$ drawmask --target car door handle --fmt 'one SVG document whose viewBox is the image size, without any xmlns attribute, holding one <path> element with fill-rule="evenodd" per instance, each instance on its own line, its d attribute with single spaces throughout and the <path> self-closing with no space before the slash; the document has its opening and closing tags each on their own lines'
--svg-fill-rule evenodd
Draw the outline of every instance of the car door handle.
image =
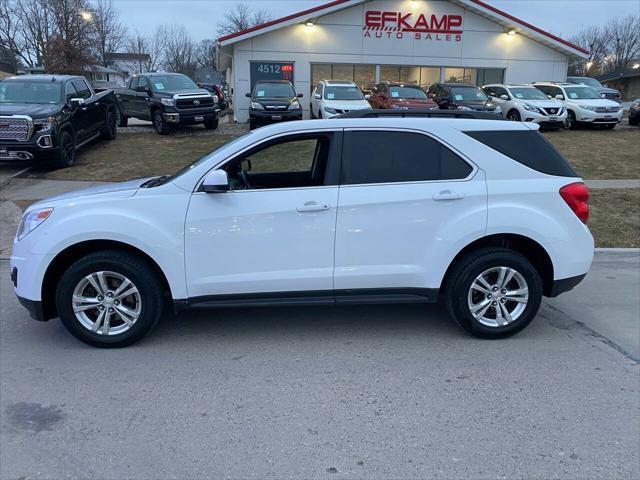
<svg viewBox="0 0 640 480">
<path fill-rule="evenodd" d="M 314 202 L 308 202 L 303 205 L 298 207 L 297 206 L 297 211 L 301 213 L 311 212 L 324 211 L 329 210 L 330 206 L 327 204 L 318 204 Z"/>
<path fill-rule="evenodd" d="M 465 198 L 465 194 L 464 193 L 460 193 L 452 192 L 448 190 L 437 193 L 433 196 L 433 200 L 438 201 L 460 200 Z"/>
</svg>

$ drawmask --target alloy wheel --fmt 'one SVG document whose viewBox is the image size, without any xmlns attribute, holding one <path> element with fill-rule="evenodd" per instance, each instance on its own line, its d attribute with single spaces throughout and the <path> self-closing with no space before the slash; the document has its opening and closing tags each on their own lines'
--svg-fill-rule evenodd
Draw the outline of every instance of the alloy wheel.
<svg viewBox="0 0 640 480">
<path fill-rule="evenodd" d="M 126 332 L 136 323 L 141 313 L 141 296 L 139 291 L 132 281 L 123 275 L 110 271 L 100 271 L 89 274 L 80 280 L 73 292 L 72 305 L 75 316 L 82 326 L 96 334 L 112 336 Z"/>
<path fill-rule="evenodd" d="M 471 285 L 468 292 L 468 307 L 471 314 L 478 322 L 489 327 L 503 327 L 517 320 L 523 313 L 529 301 L 528 285 L 523 276 L 513 268 L 502 266 L 488 269 L 478 275 Z"/>
</svg>

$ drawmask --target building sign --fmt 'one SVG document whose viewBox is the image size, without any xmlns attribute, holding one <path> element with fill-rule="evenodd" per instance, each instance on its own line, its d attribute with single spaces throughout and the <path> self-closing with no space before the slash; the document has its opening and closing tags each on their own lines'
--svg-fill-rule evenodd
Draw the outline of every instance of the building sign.
<svg viewBox="0 0 640 480">
<path fill-rule="evenodd" d="M 294 62 L 260 62 L 252 61 L 250 64 L 250 74 L 251 86 L 252 90 L 257 81 L 268 80 L 287 80 L 294 84 Z"/>
<path fill-rule="evenodd" d="M 377 38 L 400 39 L 410 36 L 417 40 L 448 41 L 461 42 L 463 31 L 462 27 L 463 19 L 462 15 L 440 15 L 408 12 L 386 11 L 369 10 L 365 12 L 363 34 L 364 38 Z"/>
</svg>

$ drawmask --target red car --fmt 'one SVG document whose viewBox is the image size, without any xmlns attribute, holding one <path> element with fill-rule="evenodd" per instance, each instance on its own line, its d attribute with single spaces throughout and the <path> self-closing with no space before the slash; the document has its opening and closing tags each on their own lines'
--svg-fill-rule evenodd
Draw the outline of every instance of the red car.
<svg viewBox="0 0 640 480">
<path fill-rule="evenodd" d="M 438 105 L 431 99 L 427 95 L 418 85 L 409 83 L 391 82 L 383 82 L 375 86 L 375 87 L 368 101 L 374 109 L 438 109 Z"/>
</svg>

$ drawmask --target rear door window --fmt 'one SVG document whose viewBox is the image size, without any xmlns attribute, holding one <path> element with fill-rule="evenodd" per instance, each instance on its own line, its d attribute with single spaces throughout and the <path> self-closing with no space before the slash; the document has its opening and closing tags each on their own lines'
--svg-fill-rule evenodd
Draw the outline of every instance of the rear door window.
<svg viewBox="0 0 640 480">
<path fill-rule="evenodd" d="M 74 79 L 76 80 L 72 80 L 72 82 L 78 93 L 79 98 L 88 99 L 91 97 L 91 92 L 88 85 L 87 84 L 84 80 L 80 79 Z"/>
<path fill-rule="evenodd" d="M 349 131 L 345 133 L 341 179 L 342 185 L 355 184 L 391 183 L 465 179 L 474 168 L 447 147 L 429 136 L 417 133 L 384 131 Z"/>
<path fill-rule="evenodd" d="M 578 177 L 576 173 L 567 161 L 543 135 L 536 131 L 467 131 L 467 135 L 508 157 L 528 167 L 544 174 L 567 177 Z"/>
</svg>

